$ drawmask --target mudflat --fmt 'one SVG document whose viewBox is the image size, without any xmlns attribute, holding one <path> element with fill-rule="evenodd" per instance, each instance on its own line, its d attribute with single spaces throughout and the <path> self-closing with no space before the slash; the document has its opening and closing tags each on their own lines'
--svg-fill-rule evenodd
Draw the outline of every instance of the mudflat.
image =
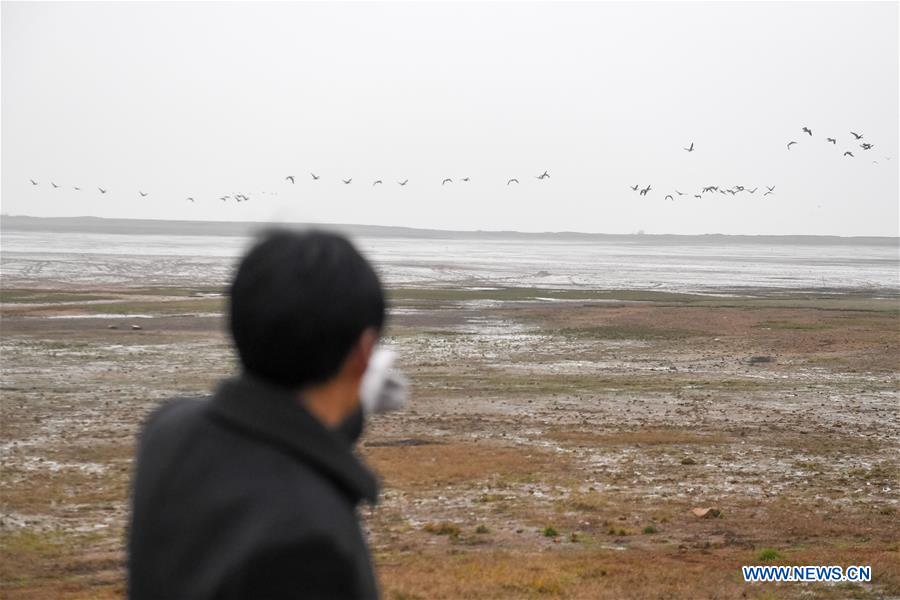
<svg viewBox="0 0 900 600">
<path fill-rule="evenodd" d="M 362 511 L 385 599 L 466 598 L 778 597 L 875 598 L 900 594 L 900 301 L 859 291 L 850 293 L 766 291 L 740 296 L 521 288 L 465 289 L 394 288 L 385 340 L 396 348 L 413 385 L 408 409 L 371 420 L 359 450 L 383 481 L 380 504 Z M 224 299 L 219 288 L 70 286 L 63 288 L 4 288 L 0 297 L 2 425 L 0 597 L 9 598 L 114 598 L 124 593 L 124 537 L 135 435 L 144 416 L 169 396 L 206 393 L 238 369 L 223 322 Z M 745 584 L 739 566 L 755 564 L 872 565 L 871 584 Z"/>
</svg>

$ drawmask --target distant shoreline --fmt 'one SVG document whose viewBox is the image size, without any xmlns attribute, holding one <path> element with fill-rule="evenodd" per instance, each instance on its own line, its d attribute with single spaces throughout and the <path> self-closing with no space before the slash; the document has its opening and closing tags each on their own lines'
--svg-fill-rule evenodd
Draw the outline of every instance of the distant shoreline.
<svg viewBox="0 0 900 600">
<path fill-rule="evenodd" d="M 623 234 L 589 233 L 564 231 L 560 232 L 476 231 L 448 230 L 372 225 L 308 223 L 287 223 L 244 221 L 213 221 L 134 219 L 91 217 L 36 217 L 16 215 L 0 215 L 0 231 L 33 231 L 143 235 L 197 235 L 246 237 L 270 227 L 302 228 L 315 227 L 339 231 L 351 236 L 370 237 L 392 237 L 442 239 L 544 239 L 564 241 L 620 241 L 626 243 L 669 244 L 717 243 L 760 244 L 841 245 L 900 246 L 900 237 L 876 236 L 756 235 L 701 234 L 697 235 L 661 234 Z"/>
</svg>

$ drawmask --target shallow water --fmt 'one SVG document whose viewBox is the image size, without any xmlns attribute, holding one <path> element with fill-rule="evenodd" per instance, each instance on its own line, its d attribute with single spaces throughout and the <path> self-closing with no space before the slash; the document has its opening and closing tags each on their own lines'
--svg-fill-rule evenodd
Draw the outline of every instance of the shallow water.
<svg viewBox="0 0 900 600">
<path fill-rule="evenodd" d="M 896 243 L 784 243 L 735 242 L 723 237 L 708 241 L 678 242 L 628 240 L 600 241 L 545 238 L 505 239 L 378 237 L 355 237 L 354 242 L 374 261 L 387 284 L 394 286 L 463 287 L 477 288 L 511 286 L 583 289 L 633 289 L 707 293 L 744 288 L 808 289 L 813 288 L 884 290 L 887 294 L 900 292 L 900 260 Z M 0 245 L 0 273 L 7 284 L 31 284 L 220 285 L 228 280 L 238 257 L 249 245 L 250 237 L 205 235 L 156 235 L 26 231 L 6 230 Z"/>
</svg>

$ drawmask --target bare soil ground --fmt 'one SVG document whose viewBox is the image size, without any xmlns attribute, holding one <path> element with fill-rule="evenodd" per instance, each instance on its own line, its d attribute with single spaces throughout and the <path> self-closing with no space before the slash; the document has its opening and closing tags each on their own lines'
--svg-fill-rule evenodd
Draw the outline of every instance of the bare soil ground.
<svg viewBox="0 0 900 600">
<path fill-rule="evenodd" d="M 384 480 L 381 503 L 362 511 L 385 598 L 796 598 L 877 598 L 900 596 L 900 391 L 900 307 L 896 298 L 817 294 L 717 297 L 631 292 L 571 292 L 525 289 L 487 290 L 392 290 L 392 315 L 386 339 L 397 347 L 414 387 L 409 409 L 372 420 L 359 450 Z M 134 437 L 144 416 L 167 396 L 204 392 L 237 369 L 221 315 L 224 303 L 214 288 L 3 289 L 0 307 L 2 337 L 0 473 L 0 598 L 117 598 L 125 592 L 123 544 Z M 872 584 L 744 584 L 739 571 L 743 564 L 873 565 Z M 690 510 L 716 507 L 719 518 L 698 518 Z"/>
</svg>

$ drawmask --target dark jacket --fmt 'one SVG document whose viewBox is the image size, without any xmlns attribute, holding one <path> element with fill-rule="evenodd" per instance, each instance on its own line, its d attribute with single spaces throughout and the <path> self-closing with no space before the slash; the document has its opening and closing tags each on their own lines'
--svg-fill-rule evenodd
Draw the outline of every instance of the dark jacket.
<svg viewBox="0 0 900 600">
<path fill-rule="evenodd" d="M 369 553 L 355 510 L 361 499 L 376 501 L 377 485 L 374 477 L 353 453 L 352 446 L 361 429 L 361 416 L 357 415 L 355 435 L 327 428 L 298 404 L 295 393 L 244 377 L 223 382 L 212 398 L 179 399 L 168 403 L 150 415 L 139 440 L 129 536 L 129 597 L 135 600 L 311 598 L 315 599 L 374 598 L 378 595 Z"/>
</svg>

